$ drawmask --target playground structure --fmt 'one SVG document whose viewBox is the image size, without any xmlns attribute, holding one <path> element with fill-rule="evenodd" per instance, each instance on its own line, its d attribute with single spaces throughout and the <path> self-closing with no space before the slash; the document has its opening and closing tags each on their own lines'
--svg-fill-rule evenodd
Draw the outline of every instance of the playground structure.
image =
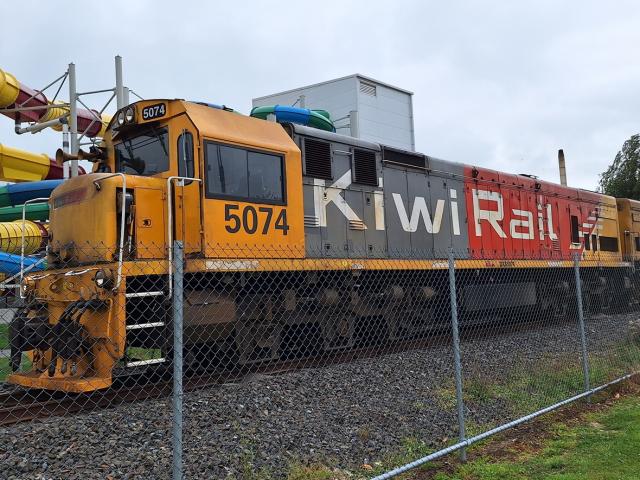
<svg viewBox="0 0 640 480">
<path fill-rule="evenodd" d="M 54 100 L 48 100 L 42 91 L 34 90 L 18 81 L 14 75 L 0 69 L 0 106 L 4 115 L 15 120 L 17 124 L 24 122 L 34 122 L 42 128 L 50 127 L 62 132 L 62 125 L 67 123 L 70 112 L 70 108 L 60 101 Z M 83 109 L 78 109 L 76 113 L 77 117 L 77 127 L 88 137 L 103 137 L 108 123 L 111 117 L 95 110 Z M 18 128 L 17 133 L 21 133 Z"/>
<path fill-rule="evenodd" d="M 22 269 L 44 269 L 44 252 L 47 244 L 49 211 L 48 199 L 53 189 L 61 184 L 65 179 L 86 173 L 76 159 L 66 162 L 43 153 L 37 154 L 0 143 L 0 182 L 11 182 L 12 184 L 0 186 L 0 279 L 7 275 L 19 275 Z M 22 82 L 11 73 L 0 69 L 0 113 L 15 122 L 15 134 L 36 133 L 49 128 L 62 133 L 62 147 L 66 154 L 77 155 L 81 145 L 96 146 L 101 140 L 112 117 L 104 112 L 115 97 L 118 109 L 128 104 L 129 90 L 122 83 L 122 59 L 118 55 L 115 59 L 116 86 L 112 88 L 81 93 L 77 92 L 75 66 L 72 62 L 65 72 L 41 89 L 35 89 Z M 111 93 L 110 97 L 100 110 L 89 108 L 82 99 L 85 95 Z M 65 83 L 68 83 L 69 101 L 65 102 L 58 98 Z M 55 89 L 55 93 L 51 95 L 46 91 Z"/>
<path fill-rule="evenodd" d="M 45 154 L 38 154 L 0 144 L 0 181 L 11 182 L 28 182 L 44 180 L 59 179 L 64 178 L 62 165 L 58 165 L 56 161 Z M 80 173 L 86 173 L 79 166 Z"/>
</svg>

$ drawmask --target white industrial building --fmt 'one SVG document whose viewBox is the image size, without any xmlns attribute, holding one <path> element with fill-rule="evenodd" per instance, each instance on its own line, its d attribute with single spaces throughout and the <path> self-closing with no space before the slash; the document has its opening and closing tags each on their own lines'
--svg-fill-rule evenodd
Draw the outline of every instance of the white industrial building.
<svg viewBox="0 0 640 480">
<path fill-rule="evenodd" d="M 411 151 L 415 150 L 415 142 L 413 118 L 412 92 L 376 80 L 359 73 L 348 76 L 253 99 L 253 106 L 282 105 L 325 110 L 329 112 L 339 133 Z"/>
</svg>

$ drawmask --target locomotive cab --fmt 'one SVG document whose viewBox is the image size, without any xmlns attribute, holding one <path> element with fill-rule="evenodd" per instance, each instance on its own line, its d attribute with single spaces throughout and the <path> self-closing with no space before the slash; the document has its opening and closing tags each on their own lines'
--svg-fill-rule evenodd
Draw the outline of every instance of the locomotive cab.
<svg viewBox="0 0 640 480">
<path fill-rule="evenodd" d="M 235 268 L 233 259 L 263 257 L 265 266 L 272 258 L 301 258 L 304 254 L 300 151 L 280 125 L 204 105 L 177 100 L 139 101 L 118 112 L 108 126 L 104 150 L 107 156 L 95 165 L 92 173 L 70 179 L 54 191 L 50 200 L 50 240 L 47 271 L 25 277 L 22 293 L 27 304 L 11 325 L 12 372 L 7 381 L 29 387 L 80 392 L 109 387 L 116 366 L 131 367 L 165 362 L 166 339 L 170 337 L 170 265 L 172 240 L 182 240 L 186 262 L 185 270 L 213 271 Z M 127 351 L 137 348 L 155 352 L 152 357 L 134 358 Z"/>
</svg>

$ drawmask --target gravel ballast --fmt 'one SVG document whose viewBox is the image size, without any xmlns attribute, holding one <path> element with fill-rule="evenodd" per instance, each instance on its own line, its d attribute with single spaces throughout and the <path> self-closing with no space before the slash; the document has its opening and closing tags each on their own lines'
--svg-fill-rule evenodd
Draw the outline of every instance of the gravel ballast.
<svg viewBox="0 0 640 480">
<path fill-rule="evenodd" d="M 434 450 L 445 446 L 457 437 L 457 421 L 453 391 L 453 356 L 448 343 L 423 350 L 398 353 L 353 362 L 271 376 L 255 374 L 241 382 L 185 394 L 184 457 L 186 478 L 266 478 L 251 475 L 259 472 L 281 479 L 293 464 L 315 462 L 346 470 L 357 469 L 364 464 L 373 464 L 400 449 L 408 438 L 418 438 Z M 110 409 L 24 423 L 0 429 L 0 479 L 67 479 L 118 478 L 165 479 L 171 477 L 171 400 L 167 399 L 125 404 Z M 495 381 L 506 380 L 513 369 L 531 369 L 551 359 L 579 358 L 580 346 L 576 322 L 564 322 L 481 337 L 464 335 L 461 350 L 465 380 L 477 375 Z M 586 323 L 590 354 L 612 351 L 615 345 L 628 341 L 630 323 L 638 318 L 638 313 L 595 317 Z M 466 416 L 475 426 L 490 426 L 512 420 L 513 414 L 501 398 L 488 398 L 485 402 L 469 401 Z M 558 387 L 557 398 L 548 398 L 549 403 L 565 398 L 571 392 Z"/>
</svg>

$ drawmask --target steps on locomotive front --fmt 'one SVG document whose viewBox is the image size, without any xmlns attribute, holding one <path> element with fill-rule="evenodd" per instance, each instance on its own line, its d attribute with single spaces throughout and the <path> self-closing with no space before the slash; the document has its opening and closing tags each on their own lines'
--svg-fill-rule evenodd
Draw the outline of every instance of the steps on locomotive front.
<svg viewBox="0 0 640 480">
<path fill-rule="evenodd" d="M 165 322 L 151 322 L 149 323 L 136 324 L 128 325 L 127 324 L 126 331 L 135 330 L 146 328 L 152 328 L 165 326 Z"/>
<path fill-rule="evenodd" d="M 165 292 L 161 291 L 152 291 L 148 292 L 133 292 L 125 293 L 125 298 L 139 298 L 156 296 L 160 296 L 165 295 Z"/>
<path fill-rule="evenodd" d="M 127 368 L 131 368 L 156 364 L 164 363 L 167 359 L 164 357 L 160 357 L 158 358 L 143 360 L 125 361 L 124 366 Z"/>
<path fill-rule="evenodd" d="M 165 363 L 167 359 L 164 355 L 158 344 L 151 347 L 147 346 L 137 347 L 127 347 L 127 351 L 122 365 L 127 369 Z M 129 301 L 134 302 L 134 306 L 138 301 L 142 303 L 141 308 L 145 309 L 150 307 L 146 302 L 162 302 L 162 297 L 166 296 L 166 291 L 151 288 L 147 290 L 151 285 L 146 285 L 142 288 L 135 288 L 135 291 L 130 291 L 125 293 L 125 298 Z M 155 318 L 145 322 L 126 324 L 127 335 L 146 334 L 155 329 L 163 328 L 166 324 L 164 320 Z M 146 312 L 143 310 L 140 312 L 143 317 Z M 150 355 L 153 358 L 145 358 Z M 128 353 L 133 350 L 131 355 Z"/>
</svg>

